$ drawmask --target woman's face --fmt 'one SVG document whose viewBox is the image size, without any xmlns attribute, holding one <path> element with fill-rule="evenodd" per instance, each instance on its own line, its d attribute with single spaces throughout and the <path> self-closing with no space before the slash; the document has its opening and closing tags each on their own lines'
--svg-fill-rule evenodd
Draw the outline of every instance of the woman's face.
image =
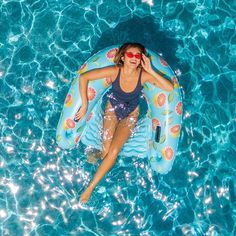
<svg viewBox="0 0 236 236">
<path fill-rule="evenodd" d="M 124 64 L 128 66 L 135 67 L 135 68 L 139 66 L 141 61 L 142 55 L 141 50 L 138 48 L 133 47 L 128 49 L 127 49 L 125 53 L 124 54 Z"/>
</svg>

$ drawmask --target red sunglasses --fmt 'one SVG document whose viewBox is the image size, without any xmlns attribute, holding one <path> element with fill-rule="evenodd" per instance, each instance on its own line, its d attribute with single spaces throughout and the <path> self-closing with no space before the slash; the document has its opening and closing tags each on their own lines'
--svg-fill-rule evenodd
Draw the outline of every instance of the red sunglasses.
<svg viewBox="0 0 236 236">
<path fill-rule="evenodd" d="M 134 54 L 131 52 L 125 52 L 125 54 L 126 54 L 128 58 L 132 58 L 135 57 L 137 59 L 141 59 L 141 53 L 138 53 Z"/>
</svg>

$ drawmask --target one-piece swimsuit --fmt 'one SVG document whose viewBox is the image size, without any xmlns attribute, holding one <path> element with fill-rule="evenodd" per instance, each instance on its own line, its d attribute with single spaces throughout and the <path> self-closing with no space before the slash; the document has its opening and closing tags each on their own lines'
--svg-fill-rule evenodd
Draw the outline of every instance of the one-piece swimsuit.
<svg viewBox="0 0 236 236">
<path fill-rule="evenodd" d="M 142 93 L 142 91 L 143 87 L 141 83 L 141 78 L 142 70 L 141 68 L 136 88 L 131 92 L 127 92 L 123 91 L 120 85 L 120 78 L 121 68 L 119 68 L 119 71 L 116 80 L 112 83 L 112 87 L 107 96 L 115 112 L 116 116 L 118 120 L 121 120 L 129 116 L 129 114 L 135 110 L 135 109 L 139 104 L 139 100 Z"/>
</svg>

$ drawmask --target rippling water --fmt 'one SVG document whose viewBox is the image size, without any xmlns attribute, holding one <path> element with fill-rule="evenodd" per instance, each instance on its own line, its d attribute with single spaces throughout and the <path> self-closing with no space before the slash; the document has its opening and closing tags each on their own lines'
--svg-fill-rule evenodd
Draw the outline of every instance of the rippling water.
<svg viewBox="0 0 236 236">
<path fill-rule="evenodd" d="M 235 213 L 236 195 L 235 180 L 236 134 L 235 130 L 236 112 L 236 80 L 235 70 L 236 38 L 235 29 L 236 3 L 232 0 L 197 0 L 187 1 L 155 0 L 145 1 L 105 0 L 101 1 L 69 0 L 32 0 L 10 1 L 2 0 L 0 4 L 0 166 L 0 235 L 86 235 L 143 235 L 235 235 Z M 68 151 L 59 149 L 55 142 L 55 131 L 64 100 L 76 71 L 90 55 L 107 46 L 136 40 L 157 52 L 161 52 L 177 74 L 184 93 L 184 116 L 178 155 L 173 169 L 168 175 L 162 176 L 152 172 L 147 160 L 134 157 L 129 159 L 120 157 L 115 166 L 96 189 L 88 205 L 81 206 L 78 201 L 81 192 L 88 183 L 97 167 L 87 163 L 84 154 L 85 146 L 81 144 L 78 148 Z"/>
</svg>

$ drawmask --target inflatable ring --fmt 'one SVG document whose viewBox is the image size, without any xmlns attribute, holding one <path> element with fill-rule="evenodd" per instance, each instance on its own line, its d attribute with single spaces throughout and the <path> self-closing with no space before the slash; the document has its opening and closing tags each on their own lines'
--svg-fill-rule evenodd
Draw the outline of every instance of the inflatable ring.
<svg viewBox="0 0 236 236">
<path fill-rule="evenodd" d="M 182 117 L 182 104 L 180 86 L 174 73 L 163 58 L 150 50 L 147 50 L 149 57 L 154 68 L 160 72 L 165 78 L 172 80 L 175 89 L 171 92 L 164 91 L 156 87 L 149 83 L 145 83 L 143 91 L 145 97 L 148 105 L 148 110 L 147 115 L 150 121 L 151 126 L 149 131 L 150 137 L 147 141 L 148 147 L 146 152 L 150 163 L 153 170 L 164 175 L 171 170 L 177 151 L 178 142 L 180 134 Z M 100 51 L 91 57 L 83 64 L 78 73 L 78 77 L 73 80 L 71 87 L 66 97 L 63 110 L 61 114 L 57 129 L 56 140 L 59 146 L 64 149 L 72 148 L 77 144 L 81 137 L 88 121 L 94 113 L 91 112 L 100 98 L 104 95 L 111 85 L 111 80 L 108 78 L 104 78 L 100 80 L 90 81 L 88 85 L 88 109 L 84 118 L 80 122 L 75 122 L 74 118 L 81 105 L 81 100 L 79 90 L 79 82 L 80 74 L 93 69 L 107 66 L 114 65 L 113 60 L 119 46 L 112 46 Z"/>
</svg>

